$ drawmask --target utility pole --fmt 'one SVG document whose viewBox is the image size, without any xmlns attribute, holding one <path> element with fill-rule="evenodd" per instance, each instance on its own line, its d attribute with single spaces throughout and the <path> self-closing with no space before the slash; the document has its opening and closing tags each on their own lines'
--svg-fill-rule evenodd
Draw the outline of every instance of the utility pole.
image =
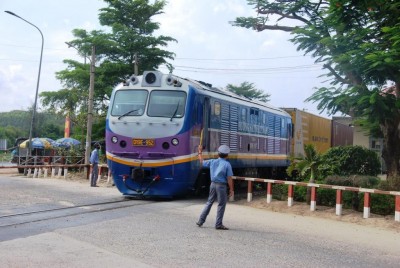
<svg viewBox="0 0 400 268">
<path fill-rule="evenodd" d="M 93 109 L 94 89 L 95 67 L 95 47 L 96 46 L 92 45 L 92 49 L 90 71 L 90 80 L 89 95 L 88 104 L 87 125 L 87 133 L 86 137 L 85 156 L 85 165 L 91 164 L 89 163 L 91 148 L 91 139 L 92 131 L 93 113 Z M 86 171 L 87 175 L 89 170 L 88 170 L 87 166 L 85 167 Z"/>
<path fill-rule="evenodd" d="M 138 76 L 138 60 L 137 53 L 135 53 L 134 58 L 134 72 L 135 76 Z"/>
</svg>

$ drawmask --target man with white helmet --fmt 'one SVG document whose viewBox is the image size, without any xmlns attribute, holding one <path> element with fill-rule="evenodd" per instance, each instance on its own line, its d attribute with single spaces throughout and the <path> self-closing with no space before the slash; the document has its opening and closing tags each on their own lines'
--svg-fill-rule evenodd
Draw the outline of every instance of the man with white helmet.
<svg viewBox="0 0 400 268">
<path fill-rule="evenodd" d="M 230 229 L 223 225 L 223 218 L 227 201 L 227 188 L 229 185 L 229 196 L 233 196 L 233 181 L 232 179 L 233 173 L 231 164 L 226 160 L 230 152 L 230 148 L 226 145 L 221 145 L 218 149 L 218 154 L 219 158 L 215 159 L 203 160 L 202 155 L 202 147 L 203 146 L 199 145 L 198 150 L 198 157 L 201 165 L 210 169 L 211 182 L 209 196 L 206 204 L 203 210 L 197 223 L 196 223 L 200 228 L 206 220 L 207 217 L 216 198 L 218 202 L 218 207 L 215 228 L 219 230 L 226 230 Z"/>
</svg>

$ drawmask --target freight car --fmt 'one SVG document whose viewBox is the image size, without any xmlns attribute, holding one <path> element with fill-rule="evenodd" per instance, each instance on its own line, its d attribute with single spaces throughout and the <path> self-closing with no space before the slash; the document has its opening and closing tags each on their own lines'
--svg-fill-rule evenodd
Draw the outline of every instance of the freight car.
<svg viewBox="0 0 400 268">
<path fill-rule="evenodd" d="M 353 128 L 349 125 L 329 119 L 301 110 L 294 108 L 282 108 L 291 115 L 293 123 L 293 129 L 291 145 L 291 151 L 295 157 L 304 156 L 304 145 L 309 144 L 313 144 L 319 153 L 325 153 L 330 148 L 336 146 L 344 146 L 353 144 Z"/>
</svg>

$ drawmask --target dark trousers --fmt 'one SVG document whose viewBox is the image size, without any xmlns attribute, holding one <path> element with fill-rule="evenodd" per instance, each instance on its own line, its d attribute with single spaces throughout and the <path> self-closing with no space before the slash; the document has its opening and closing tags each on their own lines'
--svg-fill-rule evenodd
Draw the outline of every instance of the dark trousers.
<svg viewBox="0 0 400 268">
<path fill-rule="evenodd" d="M 92 171 L 90 180 L 91 184 L 91 186 L 96 186 L 96 184 L 98 177 L 98 164 L 96 163 L 97 164 L 92 164 Z"/>
<path fill-rule="evenodd" d="M 210 186 L 210 191 L 208 199 L 206 204 L 200 216 L 199 222 L 202 224 L 205 222 L 208 215 L 215 200 L 217 199 L 218 205 L 217 212 L 215 228 L 223 225 L 223 218 L 227 201 L 227 184 L 222 183 L 218 183 L 212 182 Z"/>
</svg>

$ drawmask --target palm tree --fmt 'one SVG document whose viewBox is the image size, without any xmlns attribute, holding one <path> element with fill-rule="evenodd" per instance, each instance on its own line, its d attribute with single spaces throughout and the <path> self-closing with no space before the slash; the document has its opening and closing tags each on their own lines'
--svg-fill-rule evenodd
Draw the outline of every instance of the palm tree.
<svg viewBox="0 0 400 268">
<path fill-rule="evenodd" d="M 287 170 L 287 174 L 291 176 L 294 171 L 297 171 L 300 176 L 305 181 L 309 175 L 309 182 L 314 183 L 316 178 L 318 174 L 318 168 L 322 162 L 321 156 L 316 150 L 315 146 L 312 144 L 305 144 L 304 147 L 304 152 L 305 152 L 304 156 L 296 158 L 292 158 L 291 163 Z M 310 203 L 311 195 L 311 188 L 307 186 L 307 197 L 306 199 L 308 204 Z"/>
</svg>

